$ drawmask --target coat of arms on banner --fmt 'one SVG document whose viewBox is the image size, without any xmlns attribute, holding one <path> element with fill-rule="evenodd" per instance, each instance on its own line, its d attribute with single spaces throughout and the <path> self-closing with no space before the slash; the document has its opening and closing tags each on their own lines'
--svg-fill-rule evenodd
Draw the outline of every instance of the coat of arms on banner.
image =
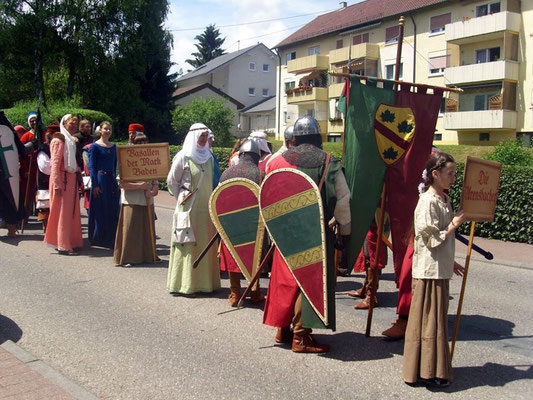
<svg viewBox="0 0 533 400">
<path fill-rule="evenodd" d="M 382 159 L 387 165 L 391 165 L 398 161 L 408 149 L 416 130 L 414 114 L 410 107 L 396 107 L 381 103 L 378 107 L 376 111 L 374 123 L 376 141 L 379 154 Z"/>
</svg>

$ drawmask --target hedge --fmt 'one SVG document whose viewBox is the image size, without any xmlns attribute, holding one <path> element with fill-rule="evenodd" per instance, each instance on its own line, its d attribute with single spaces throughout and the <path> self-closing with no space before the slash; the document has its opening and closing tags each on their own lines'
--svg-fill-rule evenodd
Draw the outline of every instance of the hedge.
<svg viewBox="0 0 533 400">
<path fill-rule="evenodd" d="M 526 167 L 503 165 L 494 222 L 480 222 L 476 224 L 475 235 L 479 237 L 532 244 L 533 240 L 533 168 Z M 459 206 L 463 181 L 464 163 L 457 163 L 457 179 L 450 192 L 452 206 L 457 210 Z M 470 223 L 464 223 L 459 229 L 459 233 L 470 235 Z"/>
</svg>

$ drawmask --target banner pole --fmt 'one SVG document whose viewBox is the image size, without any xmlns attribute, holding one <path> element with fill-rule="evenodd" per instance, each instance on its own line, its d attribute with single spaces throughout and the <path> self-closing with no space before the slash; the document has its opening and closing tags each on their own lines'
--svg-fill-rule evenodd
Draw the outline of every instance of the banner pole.
<svg viewBox="0 0 533 400">
<path fill-rule="evenodd" d="M 157 260 L 156 250 L 155 243 L 155 236 L 153 224 L 153 217 L 152 213 L 151 200 L 150 202 L 151 197 L 147 196 L 146 195 L 147 213 L 149 230 L 152 252 L 153 262 L 155 263 Z"/>
<path fill-rule="evenodd" d="M 453 359 L 455 344 L 457 339 L 460 322 L 461 314 L 465 291 L 469 268 L 469 264 L 473 247 L 474 235 L 476 225 L 476 221 L 472 221 L 471 226 L 469 241 L 464 267 L 465 271 L 463 276 L 461 289 L 458 306 L 454 328 L 453 337 L 451 347 L 451 359 Z"/>
</svg>

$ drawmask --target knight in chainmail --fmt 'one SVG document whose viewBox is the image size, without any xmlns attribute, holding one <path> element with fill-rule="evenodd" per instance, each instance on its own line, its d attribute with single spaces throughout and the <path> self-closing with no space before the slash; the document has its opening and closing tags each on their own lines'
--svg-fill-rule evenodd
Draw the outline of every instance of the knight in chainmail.
<svg viewBox="0 0 533 400">
<path fill-rule="evenodd" d="M 335 268 L 334 255 L 336 238 L 334 232 L 327 228 L 326 233 L 328 308 L 329 323 L 326 327 L 301 291 L 280 253 L 276 248 L 273 258 L 271 277 L 264 315 L 264 323 L 278 328 L 276 339 L 276 343 L 292 343 L 292 351 L 304 353 L 321 353 L 329 351 L 329 346 L 317 343 L 311 334 L 311 328 L 325 328 L 335 330 Z M 294 146 L 272 161 L 267 167 L 267 173 L 280 168 L 295 168 L 307 174 L 318 186 L 324 174 L 324 181 L 321 192 L 325 221 L 336 221 L 339 225 L 342 240 L 338 241 L 341 248 L 348 242 L 351 229 L 350 202 L 350 192 L 339 161 L 322 150 L 322 138 L 317 120 L 307 115 L 298 119 L 294 125 Z M 291 321 L 293 326 L 292 333 L 290 329 Z M 269 295 L 275 292 L 277 296 Z"/>
<path fill-rule="evenodd" d="M 260 183 L 261 174 L 258 165 L 260 157 L 260 149 L 256 141 L 252 140 L 247 140 L 241 146 L 239 152 L 239 160 L 238 164 L 232 166 L 223 172 L 220 179 L 220 183 L 233 178 L 246 178 L 258 184 Z M 230 283 L 230 289 L 229 302 L 232 307 L 237 307 L 241 294 L 241 272 L 237 264 L 222 240 L 220 248 L 220 270 L 228 272 Z M 252 303 L 260 303 L 266 298 L 261 294 L 258 281 L 257 287 L 249 293 Z"/>
</svg>

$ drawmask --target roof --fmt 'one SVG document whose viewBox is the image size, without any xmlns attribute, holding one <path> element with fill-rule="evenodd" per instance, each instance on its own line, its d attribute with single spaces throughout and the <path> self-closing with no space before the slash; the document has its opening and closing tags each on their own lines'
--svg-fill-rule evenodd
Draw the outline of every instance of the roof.
<svg viewBox="0 0 533 400">
<path fill-rule="evenodd" d="M 271 96 L 264 99 L 263 99 L 256 103 L 246 107 L 240 110 L 241 113 L 245 113 L 245 112 L 249 113 L 262 112 L 267 112 L 271 111 L 276 108 L 276 96 Z"/>
<path fill-rule="evenodd" d="M 225 54 L 218 57 L 206 63 L 194 70 L 182 76 L 176 80 L 178 82 L 199 76 L 201 76 L 211 72 L 220 67 L 230 62 L 253 49 L 258 47 L 262 47 L 270 53 L 274 54 L 271 50 L 266 47 L 262 42 L 257 44 L 234 52 Z"/>
<path fill-rule="evenodd" d="M 338 31 L 346 30 L 358 26 L 362 26 L 404 13 L 437 4 L 447 2 L 448 0 L 368 0 L 340 9 L 319 16 L 295 32 L 274 47 L 278 48 L 286 46 L 315 37 Z"/>
<path fill-rule="evenodd" d="M 240 111 L 245 106 L 237 100 L 208 83 L 203 83 L 201 84 L 188 86 L 179 88 L 174 91 L 172 98 L 175 100 L 182 98 L 206 88 L 225 98 L 229 101 L 235 104 Z"/>
</svg>

